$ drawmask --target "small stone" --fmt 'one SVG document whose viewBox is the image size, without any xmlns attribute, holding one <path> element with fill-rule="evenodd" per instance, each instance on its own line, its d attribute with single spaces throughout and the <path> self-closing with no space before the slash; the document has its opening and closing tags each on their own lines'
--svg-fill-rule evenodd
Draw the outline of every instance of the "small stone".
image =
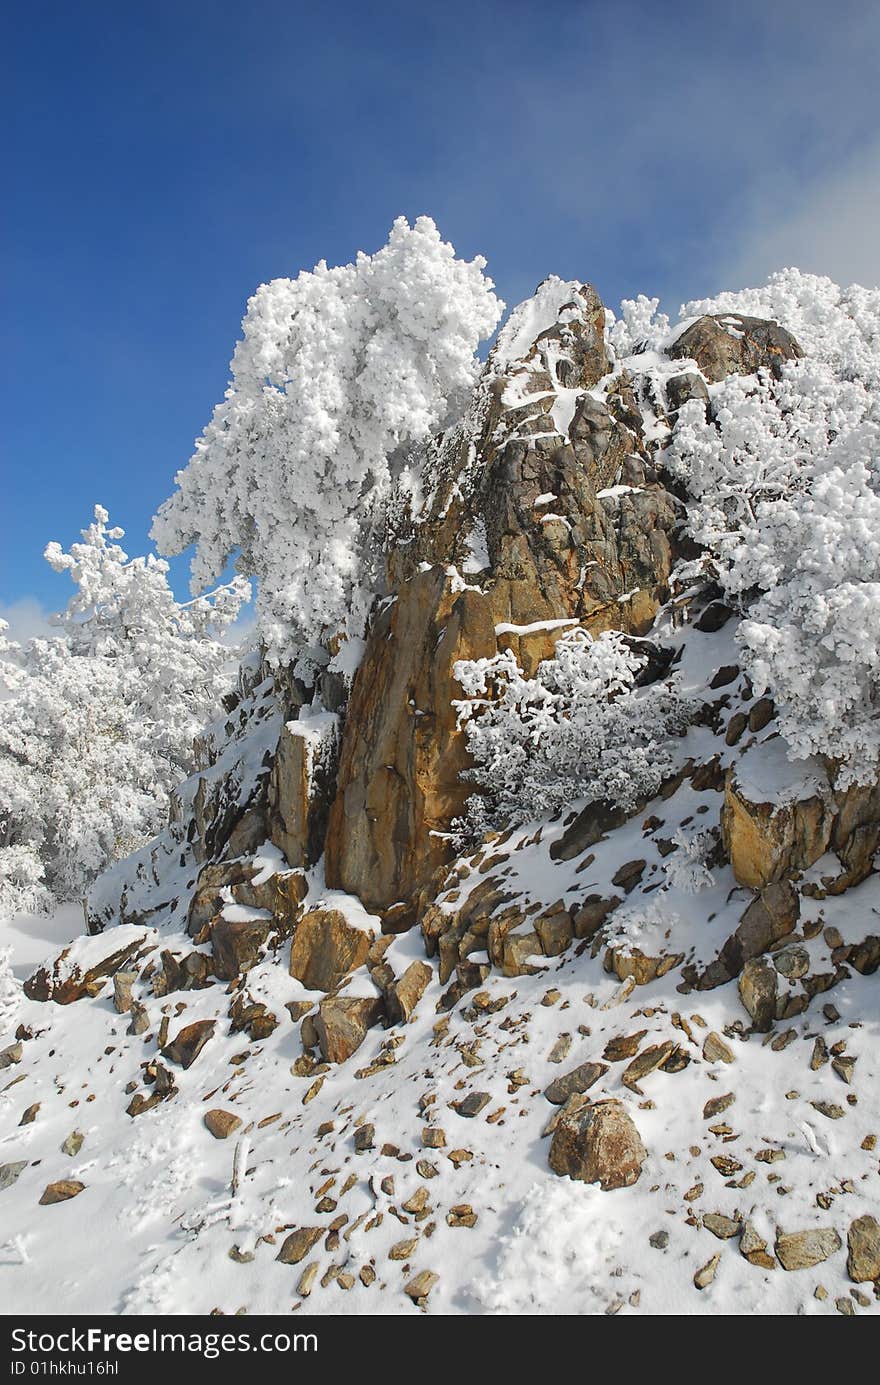
<svg viewBox="0 0 880 1385">
<path fill-rule="evenodd" d="M 470 1204 L 460 1204 L 452 1207 L 446 1217 L 447 1224 L 451 1227 L 461 1227 L 470 1228 L 477 1224 L 477 1215 Z"/>
<path fill-rule="evenodd" d="M 22 1172 L 28 1165 L 28 1161 L 18 1161 L 2 1164 L 0 1164 L 0 1192 L 4 1191 L 14 1185 Z"/>
<path fill-rule="evenodd" d="M 765 957 L 754 957 L 746 962 L 738 978 L 738 986 L 741 1002 L 752 1020 L 754 1029 L 760 1032 L 769 1032 L 775 1018 L 778 988 L 778 977 L 774 967 Z"/>
<path fill-rule="evenodd" d="M 438 1176 L 439 1170 L 437 1166 L 423 1159 L 417 1162 L 416 1166 L 416 1170 L 421 1178 L 430 1180 Z"/>
<path fill-rule="evenodd" d="M 855 1310 L 850 1299 L 843 1297 L 838 1297 L 835 1302 L 836 1309 L 842 1315 L 855 1316 Z"/>
<path fill-rule="evenodd" d="M 416 1275 L 404 1288 L 404 1292 L 415 1302 L 425 1299 L 439 1280 L 439 1275 L 429 1270 L 425 1270 Z"/>
<path fill-rule="evenodd" d="M 61 1146 L 61 1152 L 70 1157 L 75 1157 L 80 1151 L 84 1142 L 84 1136 L 82 1132 L 75 1129 L 66 1138 Z"/>
<path fill-rule="evenodd" d="M 387 1257 L 393 1261 L 408 1261 L 414 1253 L 419 1243 L 418 1237 L 406 1240 L 395 1243 L 390 1249 Z"/>
<path fill-rule="evenodd" d="M 847 1084 L 851 1084 L 854 1074 L 855 1066 L 857 1061 L 855 1057 L 850 1055 L 842 1055 L 832 1059 L 831 1066 L 834 1072 Z"/>
<path fill-rule="evenodd" d="M 421 1142 L 423 1148 L 436 1149 L 445 1147 L 447 1140 L 445 1131 L 440 1128 L 427 1126 L 422 1129 Z"/>
<path fill-rule="evenodd" d="M 613 1038 L 608 1042 L 602 1055 L 603 1059 L 609 1062 L 622 1061 L 634 1057 L 637 1053 L 641 1042 L 648 1030 L 641 1030 L 631 1035 L 617 1036 Z"/>
<path fill-rule="evenodd" d="M 845 1113 L 843 1108 L 838 1104 L 823 1100 L 819 1101 L 811 1101 L 811 1106 L 818 1112 L 827 1118 L 835 1120 L 842 1118 Z"/>
<path fill-rule="evenodd" d="M 320 1227 L 302 1227 L 289 1234 L 284 1241 L 276 1259 L 285 1264 L 296 1264 L 302 1261 L 324 1233 L 324 1229 Z"/>
<path fill-rule="evenodd" d="M 472 1118 L 478 1115 L 491 1101 L 491 1094 L 484 1092 L 470 1092 L 462 1101 L 453 1103 L 453 1107 L 461 1117 Z"/>
<path fill-rule="evenodd" d="M 33 1123 L 41 1108 L 41 1103 L 37 1102 L 26 1108 L 20 1120 L 19 1125 L 22 1126 Z"/>
<path fill-rule="evenodd" d="M 0 1051 L 0 1070 L 7 1068 L 21 1061 L 23 1054 L 23 1043 L 17 1042 Z"/>
<path fill-rule="evenodd" d="M 722 1061 L 729 1064 L 734 1062 L 735 1056 L 729 1045 L 714 1031 L 710 1031 L 704 1042 L 703 1049 L 703 1057 L 708 1062 L 715 1062 Z"/>
<path fill-rule="evenodd" d="M 298 1281 L 296 1288 L 296 1293 L 303 1297 L 308 1297 L 310 1294 L 319 1270 L 319 1263 L 316 1261 L 311 1261 L 303 1270 Z"/>
<path fill-rule="evenodd" d="M 71 1199 L 79 1195 L 86 1186 L 78 1180 L 61 1180 L 48 1184 L 39 1200 L 39 1205 L 50 1205 Z"/>
<path fill-rule="evenodd" d="M 880 1280 L 880 1225 L 872 1215 L 866 1214 L 856 1219 L 851 1223 L 848 1233 L 848 1248 L 847 1271 L 851 1280 L 857 1283 Z"/>
<path fill-rule="evenodd" d="M 699 1290 L 705 1289 L 713 1282 L 721 1256 L 719 1251 L 709 1261 L 696 1271 L 693 1277 L 694 1286 Z"/>
<path fill-rule="evenodd" d="M 809 1268 L 824 1261 L 841 1247 L 842 1241 L 836 1230 L 832 1228 L 817 1228 L 793 1233 L 779 1232 L 776 1237 L 775 1250 L 777 1257 L 785 1270 L 790 1271 Z"/>
<path fill-rule="evenodd" d="M 741 1224 L 737 1221 L 720 1213 L 708 1212 L 703 1215 L 702 1222 L 703 1226 L 719 1239 L 726 1240 L 740 1233 Z"/>
<path fill-rule="evenodd" d="M 563 1105 L 571 1095 L 584 1093 L 600 1079 L 608 1069 L 605 1063 L 589 1062 L 579 1066 L 568 1073 L 553 1080 L 544 1091 L 545 1098 L 554 1105 Z"/>
<path fill-rule="evenodd" d="M 217 1108 L 206 1112 L 203 1119 L 206 1127 L 215 1139 L 226 1139 L 242 1126 L 242 1120 L 232 1112 Z"/>
<path fill-rule="evenodd" d="M 371 1264 L 366 1264 L 359 1270 L 359 1277 L 362 1283 L 365 1287 L 369 1287 L 376 1279 L 376 1272 Z"/>
<path fill-rule="evenodd" d="M 554 1133 L 549 1154 L 550 1167 L 556 1173 L 589 1183 L 597 1183 L 605 1191 L 629 1186 L 638 1180 L 647 1153 L 635 1125 L 622 1102 L 615 1098 L 590 1104 L 561 1119 Z"/>
<path fill-rule="evenodd" d="M 669 1243 L 669 1231 L 662 1229 L 653 1233 L 649 1238 L 649 1243 L 652 1248 L 659 1250 L 665 1249 Z"/>
<path fill-rule="evenodd" d="M 727 1093 L 720 1096 L 708 1099 L 703 1108 L 703 1119 L 710 1119 L 722 1113 L 735 1103 L 735 1093 Z"/>
<path fill-rule="evenodd" d="M 354 1137 L 354 1148 L 359 1153 L 368 1151 L 374 1147 L 375 1127 L 373 1124 L 365 1124 L 357 1128 Z"/>
<path fill-rule="evenodd" d="M 163 1056 L 187 1069 L 192 1065 L 213 1034 L 215 1027 L 215 1020 L 201 1020 L 186 1026 L 179 1031 L 172 1042 L 162 1047 Z"/>
</svg>

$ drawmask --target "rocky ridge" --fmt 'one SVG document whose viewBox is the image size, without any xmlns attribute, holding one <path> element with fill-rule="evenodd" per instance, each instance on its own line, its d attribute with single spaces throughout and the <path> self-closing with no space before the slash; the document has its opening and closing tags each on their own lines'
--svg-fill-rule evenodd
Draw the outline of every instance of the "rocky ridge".
<svg viewBox="0 0 880 1385">
<path fill-rule="evenodd" d="M 659 356 L 614 360 L 596 291 L 549 280 L 503 331 L 481 377 L 469 419 L 437 443 L 437 486 L 388 546 L 386 594 L 376 602 L 357 671 L 336 648 L 315 688 L 252 661 L 202 752 L 201 771 L 178 790 L 164 837 L 102 879 L 87 904 L 91 938 L 80 940 L 27 981 L 24 1020 L 1 1059 L 0 1099 L 19 1120 L 0 1155 L 0 1196 L 84 1208 L 95 1185 L 128 1216 L 132 1246 L 120 1277 L 122 1311 L 217 1310 L 419 1311 L 562 1311 L 541 1298 L 540 1253 L 551 1226 L 588 1231 L 595 1250 L 569 1261 L 565 1292 L 592 1311 L 677 1311 L 663 1295 L 688 1293 L 703 1312 L 725 1283 L 742 1310 L 858 1312 L 873 1307 L 878 1279 L 876 1022 L 878 789 L 835 792 L 824 764 L 788 765 L 769 698 L 755 696 L 738 664 L 734 621 L 706 576 L 676 562 L 694 556 L 680 534 L 681 502 L 662 468 L 662 450 L 679 407 L 731 372 L 773 371 L 802 352 L 783 326 L 750 318 L 701 317 Z M 575 804 L 564 818 L 493 836 L 458 856 L 452 828 L 471 789 L 453 707 L 455 662 L 510 647 L 529 672 L 571 627 L 625 630 L 648 654 L 647 677 L 660 680 L 674 667 L 694 706 L 672 773 L 656 798 L 628 816 L 603 804 Z M 86 1055 L 75 1097 L 56 1057 L 73 1005 Z M 481 1272 L 450 1280 L 462 1233 Z M 74 1105 L 98 1102 L 88 1131 L 67 1131 Z M 211 1169 L 215 1191 L 206 1203 L 186 1161 Z"/>
</svg>

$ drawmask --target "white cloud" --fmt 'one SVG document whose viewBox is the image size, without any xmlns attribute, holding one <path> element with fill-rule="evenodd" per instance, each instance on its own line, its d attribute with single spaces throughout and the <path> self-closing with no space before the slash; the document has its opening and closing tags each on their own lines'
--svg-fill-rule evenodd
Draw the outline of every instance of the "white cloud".
<svg viewBox="0 0 880 1385">
<path fill-rule="evenodd" d="M 822 167 L 806 185 L 799 188 L 784 178 L 771 187 L 764 184 L 753 196 L 751 210 L 742 229 L 737 248 L 729 256 L 719 276 L 731 288 L 762 283 L 771 271 L 790 265 L 827 276 L 844 285 L 856 282 L 869 287 L 880 286 L 880 139 L 858 150 L 837 168 Z"/>
<path fill-rule="evenodd" d="M 22 643 L 32 638 L 56 634 L 57 630 L 50 624 L 50 614 L 36 598 L 26 597 L 11 603 L 0 602 L 0 619 L 6 621 L 10 627 L 6 634 L 7 638 Z"/>
</svg>

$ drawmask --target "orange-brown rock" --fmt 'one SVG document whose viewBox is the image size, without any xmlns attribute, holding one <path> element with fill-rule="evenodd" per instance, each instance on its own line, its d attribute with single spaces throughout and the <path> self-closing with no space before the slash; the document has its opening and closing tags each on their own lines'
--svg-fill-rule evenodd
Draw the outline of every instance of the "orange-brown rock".
<svg viewBox="0 0 880 1385">
<path fill-rule="evenodd" d="M 868 877 L 880 842 L 880 785 L 855 785 L 843 790 L 833 789 L 825 769 L 817 762 L 810 762 L 808 774 L 799 765 L 785 766 L 776 741 L 757 746 L 740 766 L 727 772 L 721 821 L 724 844 L 737 880 L 758 889 L 812 865 L 829 851 L 837 854 L 843 870 L 821 882 L 830 893 L 838 893 Z M 775 795 L 763 789 L 760 777 L 755 783 L 747 768 L 753 756 L 773 757 L 784 789 L 786 767 L 792 777 L 792 789 Z"/>
<path fill-rule="evenodd" d="M 691 324 L 666 351 L 674 359 L 693 359 L 709 381 L 717 382 L 732 374 L 750 375 L 760 368 L 767 368 L 778 377 L 784 362 L 801 358 L 804 352 L 790 333 L 775 322 L 734 313 L 727 313 L 701 317 Z"/>
<path fill-rule="evenodd" d="M 23 990 L 29 999 L 40 1002 L 52 1001 L 61 1005 L 71 1004 L 83 998 L 93 998 L 99 994 L 109 978 L 142 953 L 148 935 L 145 933 L 121 947 L 113 948 L 114 936 L 112 931 L 79 944 L 78 955 L 83 962 L 93 962 L 83 970 L 78 961 L 70 961 L 71 947 L 64 948 L 52 964 L 45 964 L 24 982 Z"/>
<path fill-rule="evenodd" d="M 321 1002 L 314 1018 L 314 1027 L 319 1047 L 324 1058 L 328 1062 L 341 1063 L 351 1056 L 363 1042 L 369 1028 L 378 1022 L 381 1017 L 383 1007 L 380 997 L 352 997 L 341 995 L 327 998 Z"/>
<path fill-rule="evenodd" d="M 622 1102 L 615 1098 L 589 1104 L 560 1118 L 553 1135 L 549 1157 L 550 1167 L 556 1173 L 589 1183 L 597 1183 L 606 1191 L 628 1186 L 636 1182 L 647 1154 L 637 1129 Z"/>
<path fill-rule="evenodd" d="M 333 795 L 338 748 L 338 716 L 325 712 L 309 715 L 310 707 L 303 707 L 297 720 L 286 723 L 282 728 L 268 786 L 268 814 L 270 839 L 284 854 L 291 867 L 306 869 L 317 861 L 322 853 L 330 803 Z"/>
<path fill-rule="evenodd" d="M 334 909 L 313 909 L 304 914 L 297 925 L 291 946 L 290 973 L 311 990 L 331 991 L 335 989 L 349 972 L 365 962 L 374 937 L 372 933 L 349 922 L 344 914 Z"/>
<path fill-rule="evenodd" d="M 496 650 L 493 616 L 484 594 L 467 588 L 437 567 L 404 582 L 396 599 L 386 605 L 373 623 L 363 661 L 354 681 L 342 743 L 337 795 L 330 812 L 325 862 L 327 884 L 358 895 L 368 909 L 385 909 L 412 896 L 451 855 L 444 834 L 472 791 L 459 777 L 469 762 L 451 701 L 463 694 L 452 673 L 456 660 L 492 656 Z"/>
</svg>

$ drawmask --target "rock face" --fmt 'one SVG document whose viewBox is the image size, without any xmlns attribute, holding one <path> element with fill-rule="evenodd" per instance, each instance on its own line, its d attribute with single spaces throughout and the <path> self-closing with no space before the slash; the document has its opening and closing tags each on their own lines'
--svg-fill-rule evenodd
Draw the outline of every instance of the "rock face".
<svg viewBox="0 0 880 1385">
<path fill-rule="evenodd" d="M 338 757 L 339 717 L 327 712 L 308 715 L 310 708 L 304 706 L 299 719 L 286 723 L 282 729 L 268 785 L 269 838 L 283 853 L 291 867 L 306 869 L 319 859 L 323 849 L 330 803 L 333 794 Z"/>
<path fill-rule="evenodd" d="M 657 611 L 674 558 L 672 536 L 678 520 L 678 502 L 657 482 L 643 438 L 641 417 L 629 378 L 620 374 L 602 401 L 589 393 L 608 372 L 602 305 L 591 286 L 584 285 L 560 308 L 557 320 L 532 342 L 500 341 L 487 364 L 478 394 L 482 413 L 471 433 L 453 433 L 441 446 L 438 484 L 417 524 L 389 554 L 389 583 L 395 593 L 375 614 L 351 694 L 342 741 L 336 797 L 330 812 L 325 864 L 328 885 L 356 893 L 369 908 L 382 911 L 414 898 L 450 856 L 445 834 L 471 791 L 458 777 L 468 762 L 450 701 L 461 694 L 451 672 L 457 659 L 489 657 L 510 646 L 527 674 L 552 653 L 560 632 L 580 623 L 593 633 L 614 627 L 642 634 Z"/>
<path fill-rule="evenodd" d="M 647 1156 L 636 1126 L 620 1101 L 610 1099 L 590 1104 L 560 1118 L 554 1133 L 549 1156 L 550 1167 L 556 1173 L 589 1183 L 597 1183 L 606 1191 L 629 1186 L 639 1179 L 642 1164 Z"/>
<path fill-rule="evenodd" d="M 806 792 L 786 794 L 784 801 L 762 801 L 761 789 L 741 778 L 742 770 L 727 773 L 721 820 L 725 846 L 736 878 L 743 884 L 758 888 L 810 867 L 828 851 L 836 853 L 844 870 L 838 875 L 822 883 L 834 894 L 865 879 L 872 869 L 874 856 L 880 843 L 880 787 L 856 785 L 842 792 L 833 790 L 823 766 L 810 762 Z"/>
<path fill-rule="evenodd" d="M 342 744 L 337 795 L 330 813 L 325 864 L 327 884 L 358 895 L 368 909 L 380 910 L 411 898 L 448 857 L 448 846 L 433 833 L 447 831 L 451 820 L 461 813 L 470 790 L 459 778 L 468 761 L 451 702 L 462 693 L 451 672 L 456 660 L 492 656 L 496 650 L 494 624 L 488 602 L 480 592 L 465 589 L 440 568 L 420 573 L 402 585 L 396 600 L 386 605 L 374 621 L 363 662 L 354 681 Z"/>
<path fill-rule="evenodd" d="M 791 333 L 774 322 L 733 313 L 700 317 L 688 327 L 666 351 L 672 359 L 693 359 L 707 379 L 716 383 L 731 374 L 750 375 L 760 368 L 767 368 L 778 378 L 783 362 L 802 358 L 803 352 Z"/>
</svg>

